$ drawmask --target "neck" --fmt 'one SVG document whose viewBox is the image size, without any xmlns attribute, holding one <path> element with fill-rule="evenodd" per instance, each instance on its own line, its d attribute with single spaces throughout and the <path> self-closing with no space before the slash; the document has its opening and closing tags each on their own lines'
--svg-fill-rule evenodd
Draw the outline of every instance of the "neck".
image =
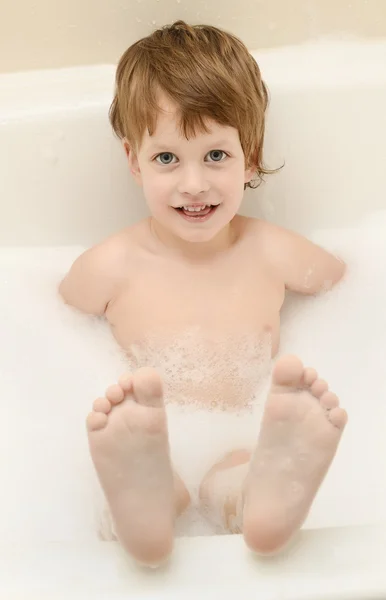
<svg viewBox="0 0 386 600">
<path fill-rule="evenodd" d="M 204 242 L 190 242 L 182 239 L 172 233 L 164 227 L 152 217 L 150 217 L 150 229 L 153 236 L 157 241 L 161 243 L 163 247 L 176 255 L 182 256 L 187 259 L 192 260 L 207 260 L 215 257 L 219 254 L 233 246 L 237 238 L 237 233 L 233 220 L 225 227 L 211 240 Z"/>
</svg>

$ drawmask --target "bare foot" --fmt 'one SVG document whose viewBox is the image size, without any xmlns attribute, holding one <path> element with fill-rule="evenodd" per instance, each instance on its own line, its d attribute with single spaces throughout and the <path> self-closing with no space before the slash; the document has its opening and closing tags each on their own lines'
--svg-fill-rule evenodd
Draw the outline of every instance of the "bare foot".
<svg viewBox="0 0 386 600">
<path fill-rule="evenodd" d="M 260 553 L 272 553 L 283 547 L 302 524 L 334 456 L 347 419 L 347 413 L 340 408 L 337 396 L 329 391 L 326 382 L 318 378 L 315 369 L 305 369 L 297 357 L 287 356 L 278 360 L 273 373 L 273 381 L 266 405 L 257 446 L 251 460 L 250 470 L 246 480 L 244 496 L 243 533 L 247 546 Z"/>
<path fill-rule="evenodd" d="M 132 376 L 121 378 L 119 385 L 110 386 L 106 393 L 106 397 L 97 399 L 87 419 L 88 435 L 91 455 L 113 517 L 118 538 L 124 547 L 142 564 L 157 565 L 164 561 L 170 554 L 173 546 L 174 508 L 174 480 L 170 459 L 166 416 L 164 408 L 161 381 L 159 375 L 152 369 L 144 368 L 139 370 Z"/>
</svg>

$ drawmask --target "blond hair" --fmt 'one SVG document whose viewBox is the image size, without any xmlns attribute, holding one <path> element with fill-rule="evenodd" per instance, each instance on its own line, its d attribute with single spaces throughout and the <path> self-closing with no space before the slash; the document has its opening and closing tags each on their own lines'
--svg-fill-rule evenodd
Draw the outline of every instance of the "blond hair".
<svg viewBox="0 0 386 600">
<path fill-rule="evenodd" d="M 234 127 L 238 130 L 247 168 L 255 168 L 258 179 L 254 186 L 251 182 L 245 186 L 256 187 L 263 175 L 272 172 L 263 167 L 263 148 L 265 124 L 265 112 L 268 102 L 268 91 L 262 79 L 258 65 L 245 46 L 238 38 L 213 26 L 201 25 L 190 26 L 181 20 L 161 28 L 130 46 L 120 59 L 117 70 L 115 95 L 110 110 L 110 121 L 117 136 L 128 141 L 130 148 L 139 148 L 146 128 L 151 136 L 154 132 L 159 109 L 157 98 L 161 89 L 177 106 L 181 133 L 188 139 L 198 132 L 209 132 L 204 119 L 211 119 L 221 125 Z"/>
</svg>

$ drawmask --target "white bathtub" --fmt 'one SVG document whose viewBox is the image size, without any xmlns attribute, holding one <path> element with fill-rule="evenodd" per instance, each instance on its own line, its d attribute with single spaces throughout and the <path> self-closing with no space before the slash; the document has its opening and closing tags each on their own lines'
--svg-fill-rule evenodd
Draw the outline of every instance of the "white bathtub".
<svg viewBox="0 0 386 600">
<path fill-rule="evenodd" d="M 324 43 L 255 54 L 271 92 L 266 148 L 268 166 L 276 167 L 285 160 L 285 168 L 258 191 L 248 191 L 243 211 L 248 214 L 265 217 L 306 234 L 315 228 L 348 226 L 374 210 L 386 208 L 386 43 Z M 167 568 L 155 572 L 141 571 L 125 559 L 116 542 L 46 543 L 33 538 L 22 544 L 0 543 L 0 597 L 5 599 L 82 598 L 165 598 L 190 596 L 214 598 L 233 597 L 286 600 L 370 599 L 386 597 L 386 497 L 383 517 L 373 520 L 369 504 L 367 525 L 304 530 L 289 551 L 275 559 L 256 559 L 246 549 L 240 536 L 178 538 L 173 558 Z M 130 178 L 122 149 L 110 130 L 107 113 L 113 90 L 114 66 L 101 66 L 63 70 L 0 75 L 0 167 L 1 197 L 0 246 L 36 246 L 89 245 L 146 214 L 142 198 Z"/>
</svg>

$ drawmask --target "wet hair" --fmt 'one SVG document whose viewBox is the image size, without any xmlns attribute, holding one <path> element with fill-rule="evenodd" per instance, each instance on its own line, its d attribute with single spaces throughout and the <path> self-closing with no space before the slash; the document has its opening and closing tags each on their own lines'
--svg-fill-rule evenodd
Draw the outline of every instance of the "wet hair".
<svg viewBox="0 0 386 600">
<path fill-rule="evenodd" d="M 122 56 L 117 67 L 115 93 L 109 115 L 113 130 L 119 138 L 127 140 L 130 147 L 135 151 L 139 148 L 146 128 L 151 136 L 156 128 L 157 116 L 160 110 L 157 100 L 161 91 L 169 97 L 176 106 L 181 134 L 188 139 L 200 132 L 208 132 L 206 120 L 213 120 L 221 125 L 234 127 L 238 130 L 246 166 L 255 170 L 257 179 L 247 183 L 244 187 L 257 187 L 264 175 L 273 172 L 263 166 L 263 148 L 265 125 L 265 113 L 268 102 L 268 91 L 262 79 L 258 65 L 241 40 L 233 35 L 213 26 L 205 25 L 190 25 L 180 20 L 161 28 L 130 46 Z"/>
</svg>

